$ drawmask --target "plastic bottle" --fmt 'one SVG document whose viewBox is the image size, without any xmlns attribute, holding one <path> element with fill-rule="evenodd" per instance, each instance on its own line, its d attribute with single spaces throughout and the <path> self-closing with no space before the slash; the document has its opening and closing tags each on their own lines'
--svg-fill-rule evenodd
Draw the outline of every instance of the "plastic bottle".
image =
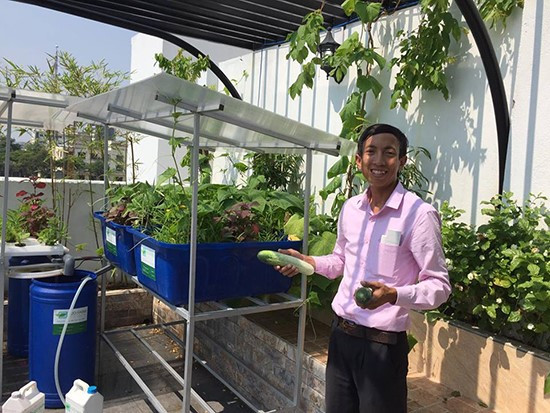
<svg viewBox="0 0 550 413">
<path fill-rule="evenodd" d="M 2 413 L 39 413 L 44 412 L 45 404 L 45 395 L 39 391 L 35 381 L 31 381 L 18 391 L 13 392 L 10 398 L 2 405 Z"/>
<path fill-rule="evenodd" d="M 65 412 L 76 413 L 101 413 L 103 410 L 103 397 L 97 390 L 96 386 L 90 386 L 82 380 L 78 379 L 74 381 L 73 386 L 66 395 L 65 399 Z"/>
</svg>

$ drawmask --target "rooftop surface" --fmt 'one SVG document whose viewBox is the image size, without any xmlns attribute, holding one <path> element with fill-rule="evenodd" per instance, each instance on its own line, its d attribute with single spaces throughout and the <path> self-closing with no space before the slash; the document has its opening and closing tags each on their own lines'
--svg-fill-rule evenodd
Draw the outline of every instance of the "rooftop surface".
<svg viewBox="0 0 550 413">
<path fill-rule="evenodd" d="M 141 390 L 116 358 L 113 352 L 102 340 L 98 350 L 99 370 L 98 387 L 105 398 L 104 411 L 108 413 L 128 412 L 143 413 L 155 411 Z M 143 346 L 136 346 L 134 340 L 129 332 L 111 334 L 109 337 L 116 345 L 158 398 L 168 412 L 181 412 L 181 386 L 154 358 Z M 408 403 L 409 413 L 476 413 L 480 412 L 489 413 L 493 411 L 443 385 L 428 380 L 423 374 L 411 373 L 408 378 L 409 396 Z M 193 374 L 193 388 L 216 412 L 235 413 L 252 411 L 226 388 L 199 365 L 195 363 Z M 280 310 L 290 312 L 286 317 L 277 312 L 255 314 L 247 317 L 252 321 L 291 343 L 296 344 L 297 318 L 292 315 L 292 310 Z M 142 337 L 177 371 L 183 376 L 183 354 L 179 347 L 157 329 L 142 331 Z M 28 360 L 7 355 L 4 348 L 4 385 L 2 401 L 6 400 L 10 393 L 26 384 L 28 371 Z M 329 326 L 315 320 L 309 320 L 306 329 L 305 352 L 313 356 L 322 363 L 326 363 L 329 333 Z M 200 406 L 192 406 L 192 412 L 202 413 Z M 61 413 L 64 409 L 49 409 L 50 412 Z"/>
</svg>

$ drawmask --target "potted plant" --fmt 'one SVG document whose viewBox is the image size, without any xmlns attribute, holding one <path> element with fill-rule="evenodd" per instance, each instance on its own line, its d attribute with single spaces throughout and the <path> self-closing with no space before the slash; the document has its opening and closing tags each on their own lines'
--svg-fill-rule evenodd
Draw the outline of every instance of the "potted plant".
<svg viewBox="0 0 550 413">
<path fill-rule="evenodd" d="M 128 210 L 127 206 L 133 196 L 139 196 L 139 194 L 150 193 L 149 185 L 145 183 L 135 183 L 135 184 L 110 188 L 107 194 L 113 205 L 113 206 L 106 211 L 98 211 L 93 213 L 94 217 L 100 221 L 104 248 L 103 252 L 105 256 L 110 262 L 130 275 L 136 275 L 135 262 L 133 250 L 134 244 L 132 235 L 129 233 L 128 228 L 137 223 L 138 218 L 136 214 Z"/>
<path fill-rule="evenodd" d="M 6 242 L 14 244 L 6 250 L 6 255 L 10 256 L 9 265 L 13 266 L 49 262 L 49 255 L 57 255 L 58 249 L 53 248 L 66 233 L 66 229 L 62 222 L 56 217 L 55 212 L 46 206 L 43 198 L 44 194 L 41 190 L 45 188 L 46 184 L 39 181 L 38 177 L 32 176 L 21 181 L 31 183 L 32 191 L 21 190 L 15 195 L 21 202 L 19 208 L 7 211 L 6 234 Z M 9 282 L 8 293 L 9 298 L 8 315 L 8 352 L 12 355 L 20 357 L 28 357 L 29 311 L 29 288 L 32 280 L 11 278 Z"/>
<path fill-rule="evenodd" d="M 300 248 L 300 242 L 287 240 L 282 229 L 289 216 L 303 208 L 303 201 L 297 196 L 281 192 L 257 189 L 258 180 L 252 180 L 251 184 L 239 188 L 235 186 L 203 183 L 199 186 L 198 223 L 198 241 L 196 271 L 196 301 L 205 301 L 287 291 L 292 281 L 257 260 L 256 255 L 261 249 Z M 132 234 L 135 246 L 133 250 L 138 280 L 176 306 L 184 304 L 188 301 L 190 218 L 190 188 L 177 184 L 163 184 L 155 186 L 144 184 L 131 188 L 132 195 L 123 207 L 120 203 L 113 211 L 131 222 L 134 228 L 126 229 Z"/>
</svg>

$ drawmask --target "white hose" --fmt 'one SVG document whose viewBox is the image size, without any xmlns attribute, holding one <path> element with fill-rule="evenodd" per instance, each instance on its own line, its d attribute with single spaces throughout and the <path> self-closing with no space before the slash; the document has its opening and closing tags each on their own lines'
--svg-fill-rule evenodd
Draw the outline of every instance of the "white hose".
<svg viewBox="0 0 550 413">
<path fill-rule="evenodd" d="M 91 276 L 86 276 L 82 281 L 76 292 L 68 311 L 67 317 L 62 330 L 58 344 L 55 357 L 54 366 L 54 376 L 56 388 L 59 398 L 65 406 L 65 399 L 62 394 L 59 382 L 58 371 L 58 366 L 60 354 L 61 349 L 65 334 L 69 323 L 70 317 L 75 306 L 78 298 L 83 288 L 88 281 L 92 280 Z"/>
</svg>

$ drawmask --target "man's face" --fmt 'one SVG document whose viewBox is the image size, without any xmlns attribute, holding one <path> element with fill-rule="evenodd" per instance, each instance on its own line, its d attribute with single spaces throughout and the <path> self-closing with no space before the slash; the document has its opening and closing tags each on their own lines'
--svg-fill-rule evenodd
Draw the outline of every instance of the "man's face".
<svg viewBox="0 0 550 413">
<path fill-rule="evenodd" d="M 407 159 L 406 155 L 399 159 L 399 141 L 393 134 L 387 133 L 379 133 L 370 137 L 365 141 L 362 156 L 356 153 L 356 161 L 357 167 L 361 170 L 371 187 L 380 188 L 393 187 L 396 183 L 399 170 L 405 165 Z"/>
</svg>

